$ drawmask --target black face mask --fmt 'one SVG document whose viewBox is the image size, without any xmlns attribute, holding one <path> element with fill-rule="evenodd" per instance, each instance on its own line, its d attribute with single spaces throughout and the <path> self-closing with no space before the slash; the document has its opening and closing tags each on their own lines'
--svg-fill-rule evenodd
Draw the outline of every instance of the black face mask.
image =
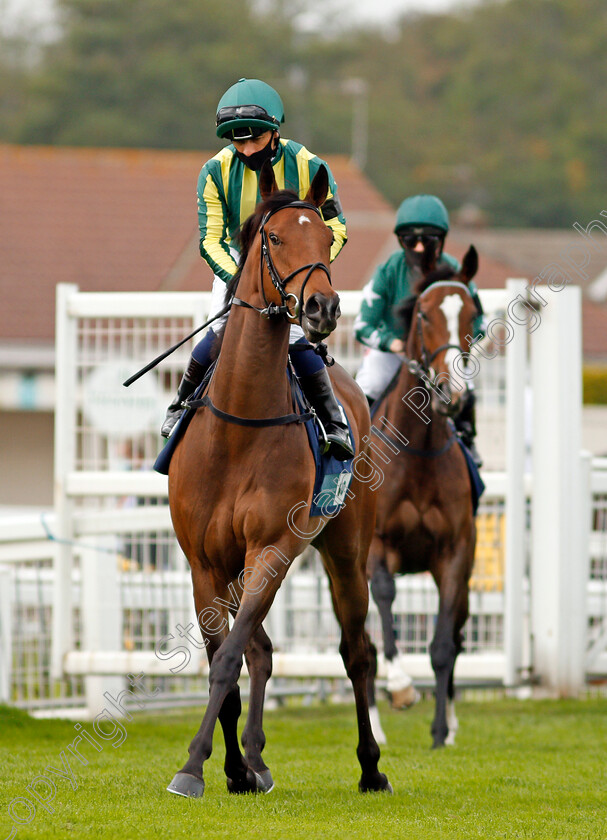
<svg viewBox="0 0 607 840">
<path fill-rule="evenodd" d="M 267 145 L 259 151 L 249 155 L 245 155 L 237 150 L 235 151 L 236 155 L 241 162 L 250 169 L 254 171 L 259 171 L 266 160 L 270 160 L 275 156 L 275 151 L 273 148 L 273 142 L 274 138 L 272 134 Z"/>
<path fill-rule="evenodd" d="M 406 247 L 405 243 L 398 238 L 403 249 L 406 262 L 410 270 L 421 272 L 422 263 L 424 256 L 424 252 L 416 251 L 411 247 Z M 423 242 L 425 251 L 431 253 L 433 247 L 435 248 L 436 258 L 439 259 L 443 249 L 444 237 L 436 237 L 433 235 L 427 243 Z M 433 242 L 436 238 L 436 242 L 433 246 Z"/>
</svg>

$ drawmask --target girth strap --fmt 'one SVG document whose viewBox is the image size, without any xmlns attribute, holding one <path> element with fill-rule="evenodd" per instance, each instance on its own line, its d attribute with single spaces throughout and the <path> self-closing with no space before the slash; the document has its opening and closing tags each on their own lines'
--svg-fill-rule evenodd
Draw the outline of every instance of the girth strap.
<svg viewBox="0 0 607 840">
<path fill-rule="evenodd" d="M 199 399 L 184 401 L 183 406 L 189 409 L 196 409 L 202 407 L 207 407 L 217 417 L 227 422 L 241 426 L 257 428 L 284 425 L 295 423 L 303 423 L 309 420 L 314 416 L 312 412 L 308 411 L 301 414 L 294 413 L 272 418 L 264 418 L 252 419 L 239 417 L 225 412 L 215 406 L 209 396 L 206 395 Z"/>
<path fill-rule="evenodd" d="M 371 425 L 371 432 L 381 438 L 387 438 L 401 452 L 424 458 L 432 459 L 437 458 L 445 454 L 450 449 L 457 439 L 456 433 L 452 431 L 450 436 L 442 447 L 438 449 L 428 450 L 420 450 L 404 444 L 400 441 L 385 433 L 384 431 L 376 429 L 374 425 Z"/>
</svg>

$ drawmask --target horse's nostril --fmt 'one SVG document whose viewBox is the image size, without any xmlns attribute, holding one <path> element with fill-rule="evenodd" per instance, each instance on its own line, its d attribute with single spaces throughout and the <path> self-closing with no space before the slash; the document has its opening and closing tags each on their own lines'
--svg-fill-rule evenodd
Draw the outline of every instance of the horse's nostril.
<svg viewBox="0 0 607 840">
<path fill-rule="evenodd" d="M 312 295 L 306 303 L 305 308 L 305 313 L 307 317 L 313 319 L 318 318 L 321 312 L 321 308 L 320 304 L 315 295 Z"/>
</svg>

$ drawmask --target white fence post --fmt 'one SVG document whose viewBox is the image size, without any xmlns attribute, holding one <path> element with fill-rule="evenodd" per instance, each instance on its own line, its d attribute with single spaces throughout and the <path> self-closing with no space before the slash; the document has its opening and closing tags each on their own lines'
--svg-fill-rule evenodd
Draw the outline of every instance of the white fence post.
<svg viewBox="0 0 607 840">
<path fill-rule="evenodd" d="M 520 682 L 522 665 L 524 624 L 524 599 L 523 582 L 525 571 L 525 529 L 526 503 L 524 481 L 526 436 L 525 431 L 525 400 L 528 329 L 517 321 L 513 326 L 513 336 L 506 348 L 506 502 L 505 506 L 506 520 L 504 638 L 505 654 L 505 685 L 514 686 Z M 523 279 L 508 279 L 507 288 L 512 301 L 521 295 L 524 300 L 528 282 Z"/>
<path fill-rule="evenodd" d="M 12 617 L 13 575 L 12 569 L 7 567 L 0 567 L 0 703 L 8 704 L 11 700 L 12 643 Z"/>
<path fill-rule="evenodd" d="M 54 587 L 52 621 L 51 674 L 56 680 L 62 676 L 63 657 L 73 647 L 72 594 L 73 547 L 73 501 L 68 497 L 66 484 L 68 475 L 74 468 L 76 434 L 75 425 L 77 336 L 75 323 L 68 310 L 69 298 L 78 291 L 78 286 L 70 284 L 58 284 L 56 298 L 56 339 L 54 458 L 54 505 L 58 540 L 54 558 Z"/>
<path fill-rule="evenodd" d="M 571 625 L 569 629 L 568 680 L 570 684 L 582 687 L 586 680 L 588 639 L 589 632 L 588 621 L 588 593 L 591 566 L 590 549 L 592 526 L 592 454 L 584 450 L 580 455 L 580 492 L 574 496 L 577 507 L 576 517 L 579 529 L 575 537 L 576 543 L 580 546 L 579 563 L 574 556 L 571 566 L 570 594 L 571 612 Z"/>
<path fill-rule="evenodd" d="M 582 686 L 586 627 L 580 625 L 580 606 L 577 594 L 587 576 L 589 544 L 583 537 L 581 494 L 589 494 L 589 488 L 583 484 L 580 454 L 581 444 L 581 295 L 579 287 L 568 287 L 556 292 L 542 286 L 542 295 L 549 301 L 541 311 L 541 324 L 532 334 L 533 427 L 533 496 L 531 602 L 534 668 L 544 685 L 563 696 L 575 696 Z"/>
<path fill-rule="evenodd" d="M 98 538 L 93 546 L 82 551 L 81 563 L 82 575 L 82 603 L 83 646 L 86 651 L 117 651 L 123 648 L 121 636 L 122 624 L 121 620 L 122 610 L 117 565 L 118 561 L 113 538 Z M 87 710 L 91 717 L 100 713 L 108 702 L 102 693 L 108 691 L 115 697 L 123 686 L 123 681 L 120 677 L 90 676 L 85 678 L 85 690 Z"/>
</svg>

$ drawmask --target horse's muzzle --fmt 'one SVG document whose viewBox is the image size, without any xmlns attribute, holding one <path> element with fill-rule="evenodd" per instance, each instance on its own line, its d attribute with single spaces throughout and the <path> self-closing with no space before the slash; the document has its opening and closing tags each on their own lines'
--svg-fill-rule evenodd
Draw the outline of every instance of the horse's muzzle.
<svg viewBox="0 0 607 840">
<path fill-rule="evenodd" d="M 303 311 L 302 325 L 308 339 L 314 343 L 323 340 L 336 328 L 337 321 L 341 314 L 339 303 L 339 295 L 335 293 L 330 297 L 316 291 L 306 299 Z"/>
<path fill-rule="evenodd" d="M 460 390 L 457 388 L 452 388 L 448 381 L 443 380 L 434 387 L 431 400 L 433 410 L 443 417 L 452 417 L 458 414 L 461 408 L 462 403 Z"/>
</svg>

